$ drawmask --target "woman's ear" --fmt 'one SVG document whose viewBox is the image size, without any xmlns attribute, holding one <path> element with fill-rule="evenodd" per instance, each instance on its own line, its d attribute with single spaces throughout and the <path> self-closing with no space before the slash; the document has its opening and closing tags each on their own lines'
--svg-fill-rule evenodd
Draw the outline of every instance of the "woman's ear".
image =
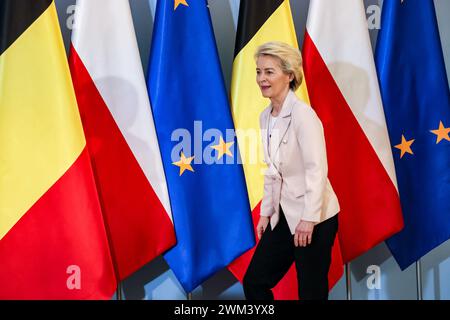
<svg viewBox="0 0 450 320">
<path fill-rule="evenodd" d="M 289 78 L 289 79 L 291 83 L 294 79 L 294 74 L 292 73 L 290 73 Z"/>
</svg>

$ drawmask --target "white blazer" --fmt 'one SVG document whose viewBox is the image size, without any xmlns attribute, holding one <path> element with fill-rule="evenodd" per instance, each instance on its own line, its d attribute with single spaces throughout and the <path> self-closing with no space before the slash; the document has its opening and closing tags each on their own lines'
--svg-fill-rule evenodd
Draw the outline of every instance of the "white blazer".
<svg viewBox="0 0 450 320">
<path fill-rule="evenodd" d="M 324 134 L 322 124 L 315 112 L 311 107 L 297 98 L 294 92 L 290 90 L 285 100 L 270 137 L 268 130 L 272 105 L 263 110 L 260 116 L 260 124 L 264 154 L 264 161 L 268 166 L 264 176 L 264 193 L 262 201 L 260 215 L 270 217 L 272 230 L 279 221 L 279 205 L 281 205 L 292 235 L 300 220 L 311 221 L 317 224 L 339 213 L 339 204 L 337 198 L 327 177 L 328 170 Z"/>
</svg>

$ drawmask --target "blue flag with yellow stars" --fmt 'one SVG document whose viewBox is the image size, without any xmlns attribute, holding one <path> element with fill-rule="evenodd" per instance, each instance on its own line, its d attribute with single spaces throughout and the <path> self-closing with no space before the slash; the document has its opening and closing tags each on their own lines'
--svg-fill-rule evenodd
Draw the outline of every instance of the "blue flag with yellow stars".
<svg viewBox="0 0 450 320">
<path fill-rule="evenodd" d="M 254 246 L 255 242 L 250 206 L 232 118 L 219 60 L 207 0 L 164 0 L 157 3 L 148 76 L 148 87 L 169 193 L 177 244 L 163 256 L 166 260 L 185 290 L 190 292 L 220 269 L 224 268 L 243 253 Z"/>
<path fill-rule="evenodd" d="M 450 96 L 434 5 L 432 0 L 384 0 L 381 24 L 376 51 L 376 61 L 387 123 L 394 156 L 398 185 L 405 225 L 403 230 L 387 240 L 387 244 L 402 270 L 406 268 L 434 248 L 450 238 Z"/>
</svg>

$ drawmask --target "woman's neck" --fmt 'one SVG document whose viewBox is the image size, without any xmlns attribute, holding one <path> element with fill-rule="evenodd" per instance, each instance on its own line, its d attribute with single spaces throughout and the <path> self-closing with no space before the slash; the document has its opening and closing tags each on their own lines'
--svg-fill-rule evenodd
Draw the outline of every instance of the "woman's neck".
<svg viewBox="0 0 450 320">
<path fill-rule="evenodd" d="M 275 117 L 279 115 L 283 106 L 283 104 L 289 92 L 289 88 L 282 94 L 276 97 L 271 98 L 272 110 L 272 116 L 276 116 Z"/>
</svg>

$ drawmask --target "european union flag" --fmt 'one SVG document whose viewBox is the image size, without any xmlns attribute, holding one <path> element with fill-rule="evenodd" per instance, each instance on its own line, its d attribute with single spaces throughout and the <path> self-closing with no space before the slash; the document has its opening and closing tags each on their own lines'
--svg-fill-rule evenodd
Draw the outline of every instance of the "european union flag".
<svg viewBox="0 0 450 320">
<path fill-rule="evenodd" d="M 376 52 L 376 60 L 387 122 L 392 146 L 405 225 L 404 229 L 389 239 L 387 244 L 400 267 L 404 269 L 450 237 L 450 96 L 433 0 L 384 0 L 382 17 Z"/>
<path fill-rule="evenodd" d="M 251 213 L 242 165 L 240 163 L 237 142 L 213 32 L 207 0 L 160 0 L 157 4 L 149 66 L 148 86 L 169 192 L 177 241 L 177 245 L 165 254 L 166 260 L 186 291 L 190 292 L 218 270 L 226 266 L 243 253 L 254 246 L 254 237 Z"/>
</svg>

